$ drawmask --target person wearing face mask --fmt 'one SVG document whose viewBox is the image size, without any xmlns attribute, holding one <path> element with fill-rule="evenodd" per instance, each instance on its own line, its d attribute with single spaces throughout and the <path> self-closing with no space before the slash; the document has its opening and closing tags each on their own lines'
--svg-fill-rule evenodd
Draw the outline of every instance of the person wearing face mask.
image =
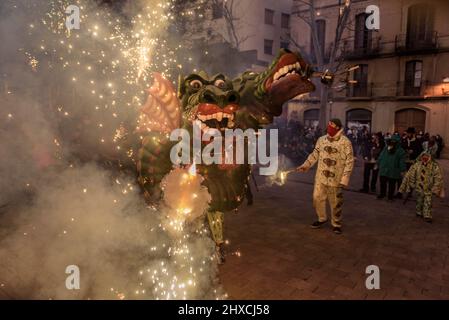
<svg viewBox="0 0 449 320">
<path fill-rule="evenodd" d="M 319 138 L 312 153 L 308 157 L 302 165 L 297 168 L 297 171 L 302 172 L 308 171 L 315 163 L 318 163 L 315 178 L 313 197 L 313 201 L 318 219 L 310 226 L 313 228 L 319 228 L 328 221 L 326 210 L 326 200 L 328 200 L 331 208 L 331 223 L 336 234 L 341 234 L 342 218 L 343 195 L 342 188 L 348 186 L 354 163 L 353 148 L 350 140 L 344 135 L 341 121 L 338 119 L 331 119 L 328 124 L 327 130 L 327 134 Z"/>
<path fill-rule="evenodd" d="M 424 151 L 431 154 L 432 158 L 435 159 L 437 158 L 438 146 L 438 145 L 436 142 L 436 138 L 435 136 L 431 136 L 428 141 L 423 142 L 422 146 Z"/>
<path fill-rule="evenodd" d="M 400 137 L 397 135 L 393 135 L 387 142 L 387 146 L 383 150 L 378 158 L 377 165 L 379 169 L 380 181 L 380 193 L 377 198 L 382 200 L 387 194 L 387 186 L 388 188 L 388 200 L 393 201 L 396 185 L 406 170 L 406 165 L 405 161 L 406 155 L 400 144 Z"/>
<path fill-rule="evenodd" d="M 416 215 L 424 219 L 428 223 L 432 223 L 432 199 L 434 194 L 440 197 L 444 197 L 444 186 L 442 169 L 434 159 L 430 153 L 424 151 L 418 158 L 416 162 L 410 168 L 405 176 L 400 189 L 401 193 L 410 193 L 414 190 L 417 197 L 416 202 Z"/>
</svg>

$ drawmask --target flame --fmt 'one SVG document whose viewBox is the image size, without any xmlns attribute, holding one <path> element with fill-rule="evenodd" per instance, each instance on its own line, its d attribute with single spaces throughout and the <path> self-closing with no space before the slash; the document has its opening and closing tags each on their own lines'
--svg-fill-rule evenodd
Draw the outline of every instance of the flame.
<svg viewBox="0 0 449 320">
<path fill-rule="evenodd" d="M 193 163 L 188 170 L 189 175 L 192 176 L 196 176 L 196 164 L 194 161 Z"/>
</svg>

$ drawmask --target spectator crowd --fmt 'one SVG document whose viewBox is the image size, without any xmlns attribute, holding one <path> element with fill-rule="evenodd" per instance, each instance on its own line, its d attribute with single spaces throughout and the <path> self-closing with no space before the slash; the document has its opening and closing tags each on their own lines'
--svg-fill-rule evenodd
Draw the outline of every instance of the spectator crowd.
<svg viewBox="0 0 449 320">
<path fill-rule="evenodd" d="M 410 127 L 404 132 L 384 132 L 371 133 L 368 126 L 345 128 L 345 133 L 352 143 L 354 155 L 358 160 L 363 160 L 363 184 L 359 192 L 370 193 L 377 193 L 379 199 L 386 198 L 391 201 L 404 196 L 399 192 L 403 177 L 422 152 L 425 151 L 431 155 L 433 159 L 439 159 L 445 143 L 440 135 L 432 135 L 421 131 L 417 132 L 414 128 Z M 287 120 L 281 117 L 276 119 L 273 126 L 279 130 L 279 137 L 280 153 L 287 157 L 295 164 L 302 163 L 313 150 L 317 139 L 324 134 L 322 130 L 316 126 L 305 126 L 294 116 Z"/>
</svg>

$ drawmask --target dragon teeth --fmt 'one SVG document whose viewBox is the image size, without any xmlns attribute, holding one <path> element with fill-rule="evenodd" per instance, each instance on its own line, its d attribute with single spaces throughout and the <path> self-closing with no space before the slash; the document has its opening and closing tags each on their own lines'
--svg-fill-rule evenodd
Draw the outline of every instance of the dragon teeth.
<svg viewBox="0 0 449 320">
<path fill-rule="evenodd" d="M 223 118 L 233 119 L 234 118 L 234 114 L 225 113 L 221 112 L 219 112 L 214 114 L 208 115 L 204 115 L 198 114 L 197 117 L 199 120 L 203 121 L 203 122 L 207 120 L 214 119 L 218 120 L 219 122 L 223 120 Z"/>
<path fill-rule="evenodd" d="M 275 82 L 281 78 L 283 76 L 289 73 L 300 73 L 301 67 L 299 62 L 297 62 L 294 64 L 288 65 L 281 68 L 274 74 L 273 78 L 274 82 Z"/>
</svg>

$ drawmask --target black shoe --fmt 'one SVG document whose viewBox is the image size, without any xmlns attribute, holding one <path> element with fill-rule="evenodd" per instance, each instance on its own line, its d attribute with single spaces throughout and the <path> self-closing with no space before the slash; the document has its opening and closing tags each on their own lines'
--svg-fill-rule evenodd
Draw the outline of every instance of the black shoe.
<svg viewBox="0 0 449 320">
<path fill-rule="evenodd" d="M 388 202 L 394 202 L 395 198 L 393 197 L 388 197 Z"/>
<path fill-rule="evenodd" d="M 376 193 L 376 188 L 371 188 L 371 193 Z"/>
<path fill-rule="evenodd" d="M 363 188 L 359 190 L 359 192 L 363 193 L 367 193 L 370 192 L 366 189 Z"/>
<path fill-rule="evenodd" d="M 333 230 L 334 233 L 337 234 L 341 234 L 342 232 L 341 228 L 339 227 L 334 227 Z"/>
<path fill-rule="evenodd" d="M 383 195 L 378 195 L 377 198 L 379 200 L 383 199 L 386 197 Z"/>
<path fill-rule="evenodd" d="M 311 228 L 315 228 L 313 229 L 319 228 L 324 224 L 328 221 L 327 220 L 322 222 L 318 221 L 314 221 L 316 222 L 312 223 Z"/>
<path fill-rule="evenodd" d="M 428 223 L 432 223 L 432 218 L 424 218 L 424 221 Z"/>
<path fill-rule="evenodd" d="M 402 193 L 398 192 L 395 197 L 398 199 L 402 199 L 403 197 Z"/>
<path fill-rule="evenodd" d="M 247 206 L 252 206 L 253 204 L 253 198 L 247 198 Z"/>
<path fill-rule="evenodd" d="M 423 218 L 423 215 L 416 213 L 416 216 L 419 218 Z"/>
</svg>

